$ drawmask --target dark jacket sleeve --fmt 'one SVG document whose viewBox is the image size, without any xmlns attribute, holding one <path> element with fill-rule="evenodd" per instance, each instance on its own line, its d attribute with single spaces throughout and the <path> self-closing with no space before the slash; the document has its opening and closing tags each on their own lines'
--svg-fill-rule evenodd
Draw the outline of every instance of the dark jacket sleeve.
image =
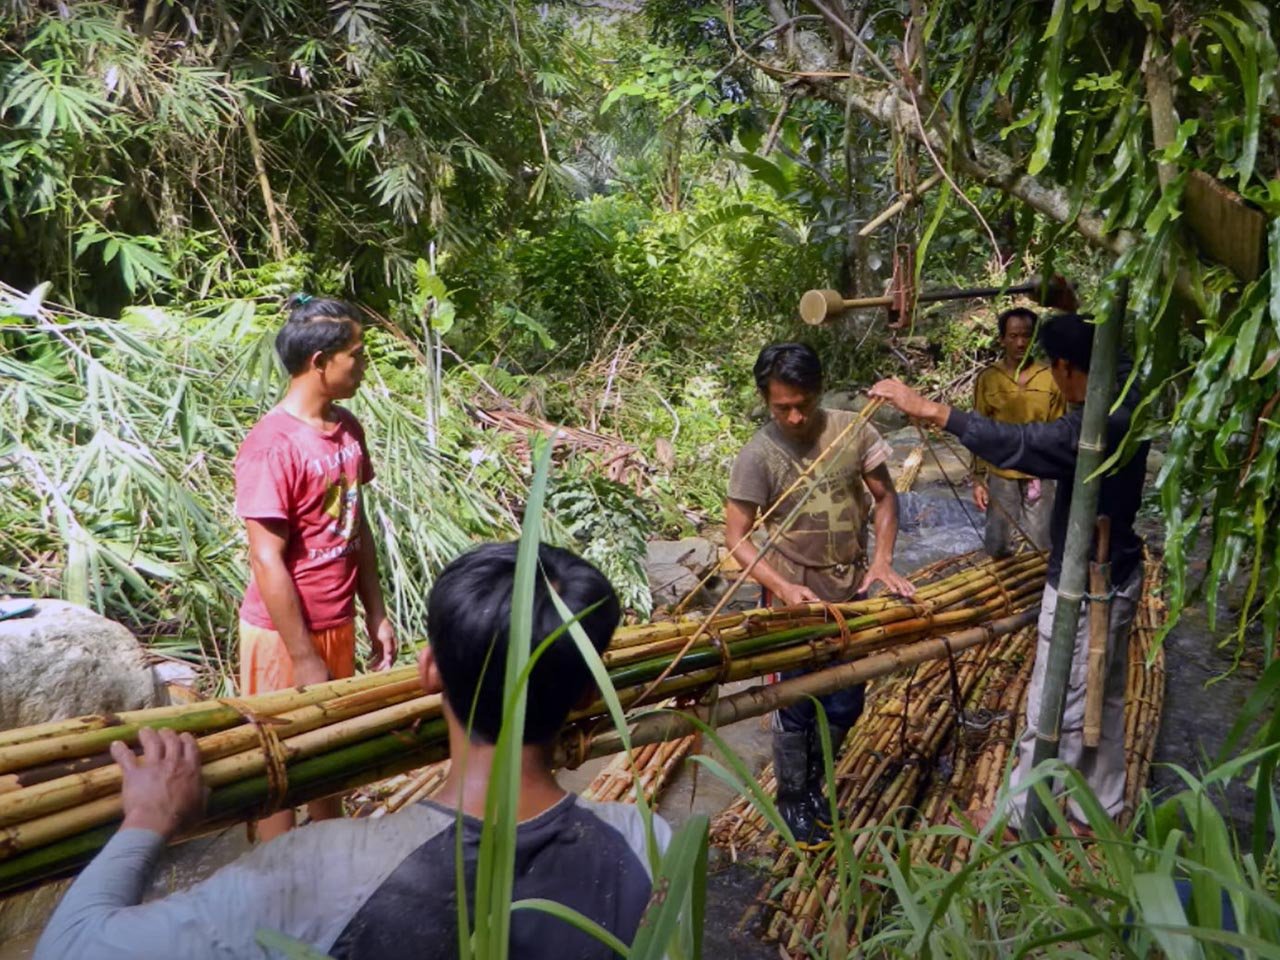
<svg viewBox="0 0 1280 960">
<path fill-rule="evenodd" d="M 960 411 L 952 408 L 945 428 L 957 437 L 965 447 L 982 459 L 997 467 L 1019 471 L 1043 479 L 1070 479 L 1074 476 L 1082 419 L 1081 408 L 1069 409 L 1065 415 L 1053 421 L 1024 424 L 1014 424 L 999 422 L 975 413 Z"/>
</svg>

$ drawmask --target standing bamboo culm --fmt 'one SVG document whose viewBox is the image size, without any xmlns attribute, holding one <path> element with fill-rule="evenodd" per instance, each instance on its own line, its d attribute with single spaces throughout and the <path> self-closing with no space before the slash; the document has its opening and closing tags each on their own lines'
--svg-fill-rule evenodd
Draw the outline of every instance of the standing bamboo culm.
<svg viewBox="0 0 1280 960">
<path fill-rule="evenodd" d="M 1100 478 L 1092 476 L 1104 460 L 1107 446 L 1107 419 L 1114 395 L 1120 339 L 1127 307 L 1129 280 L 1123 277 L 1118 283 L 1109 317 L 1095 329 L 1067 531 L 1058 586 L 1058 600 L 1053 623 L 1033 756 L 1036 765 L 1057 756 L 1067 688 L 1073 660 L 1080 607 L 1085 595 L 1088 556 L 1098 509 Z M 1028 792 L 1025 827 L 1031 836 L 1045 833 L 1047 826 L 1047 811 L 1036 790 Z"/>
</svg>

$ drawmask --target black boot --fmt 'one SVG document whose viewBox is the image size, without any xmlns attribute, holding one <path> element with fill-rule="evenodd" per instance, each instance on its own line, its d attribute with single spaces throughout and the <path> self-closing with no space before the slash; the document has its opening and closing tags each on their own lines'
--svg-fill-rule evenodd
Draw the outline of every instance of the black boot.
<svg viewBox="0 0 1280 960">
<path fill-rule="evenodd" d="M 809 733 L 805 731 L 774 731 L 772 741 L 775 777 L 777 782 L 776 801 L 779 813 L 800 845 L 818 845 L 829 840 L 829 832 L 819 824 L 809 779 L 810 773 Z"/>
<path fill-rule="evenodd" d="M 820 732 L 816 726 L 808 732 L 808 749 L 807 792 L 813 816 L 820 825 L 828 830 L 831 826 L 831 807 L 827 791 L 823 789 L 825 774 L 825 767 Z M 848 728 L 829 725 L 831 745 L 833 769 L 839 757 L 839 752 L 848 732 Z"/>
</svg>

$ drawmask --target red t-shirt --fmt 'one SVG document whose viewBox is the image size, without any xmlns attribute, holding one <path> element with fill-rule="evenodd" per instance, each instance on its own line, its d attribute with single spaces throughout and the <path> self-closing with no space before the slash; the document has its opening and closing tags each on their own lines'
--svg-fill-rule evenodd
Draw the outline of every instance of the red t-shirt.
<svg viewBox="0 0 1280 960">
<path fill-rule="evenodd" d="M 261 419 L 248 433 L 235 459 L 236 513 L 243 519 L 287 521 L 288 533 L 285 562 L 297 590 L 307 625 L 312 632 L 332 628 L 353 619 L 358 575 L 360 488 L 374 477 L 362 427 L 351 413 L 336 406 L 337 426 L 326 434 L 277 407 Z M 275 630 L 256 583 L 252 576 L 239 613 L 244 622 L 267 629 Z"/>
</svg>

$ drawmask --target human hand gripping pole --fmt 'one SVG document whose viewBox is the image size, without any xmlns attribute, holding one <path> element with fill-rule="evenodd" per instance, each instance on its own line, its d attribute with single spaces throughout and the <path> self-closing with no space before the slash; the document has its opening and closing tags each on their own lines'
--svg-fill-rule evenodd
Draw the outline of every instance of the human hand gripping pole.
<svg viewBox="0 0 1280 960">
<path fill-rule="evenodd" d="M 200 752 L 195 739 L 190 733 L 179 734 L 170 729 L 143 728 L 138 734 L 143 756 L 137 758 L 122 739 L 110 744 L 110 753 L 122 770 L 121 798 L 124 814 L 122 829 L 148 829 L 169 840 L 185 826 L 198 820 L 204 811 L 209 791 L 202 780 Z"/>
<path fill-rule="evenodd" d="M 949 405 L 929 400 L 897 379 L 890 378 L 879 381 L 868 392 L 869 396 L 883 400 L 910 417 L 926 421 L 939 428 L 944 428 L 951 410 Z"/>
</svg>

